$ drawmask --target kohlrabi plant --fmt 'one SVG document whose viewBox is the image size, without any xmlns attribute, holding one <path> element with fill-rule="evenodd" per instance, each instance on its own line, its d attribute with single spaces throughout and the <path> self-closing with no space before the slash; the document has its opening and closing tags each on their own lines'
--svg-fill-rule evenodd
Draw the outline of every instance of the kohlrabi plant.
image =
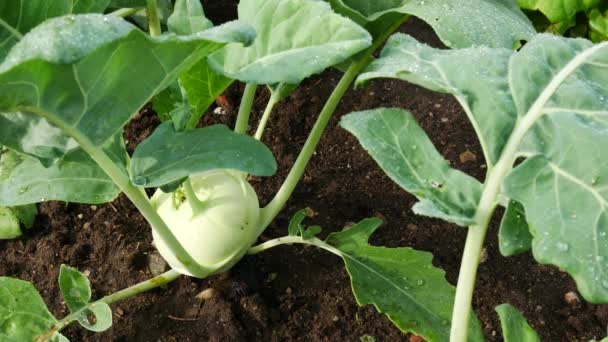
<svg viewBox="0 0 608 342">
<path fill-rule="evenodd" d="M 382 108 L 349 114 L 342 118 L 341 125 L 354 135 L 389 177 L 420 200 L 412 209 L 417 214 L 438 218 L 468 228 L 468 234 L 462 260 L 453 309 L 450 342 L 476 340 L 477 332 L 470 329 L 471 303 L 477 270 L 489 223 L 497 206 L 506 207 L 499 233 L 500 252 L 506 257 L 531 250 L 537 262 L 555 265 L 573 277 L 582 296 L 591 303 L 608 303 L 608 151 L 605 147 L 608 143 L 608 43 L 593 44 L 589 40 L 564 38 L 546 34 L 536 35 L 517 52 L 501 48 L 477 47 L 454 50 L 441 50 L 429 47 L 404 34 L 395 34 L 388 41 L 379 59 L 372 63 L 356 81 L 360 84 L 375 78 L 394 78 L 414 83 L 435 91 L 452 94 L 460 103 L 478 136 L 488 169 L 484 183 L 448 165 L 411 113 L 399 108 Z M 538 340 L 519 334 L 504 338 L 513 341 L 529 341 Z M 503 317 L 510 311 L 503 308 L 498 310 Z M 430 305 L 427 298 L 420 298 L 420 303 Z"/>
<path fill-rule="evenodd" d="M 472 88 L 462 103 L 483 91 L 473 104 L 493 114 L 480 118 L 482 132 L 492 171 L 488 191 L 471 178 L 449 169 L 408 116 L 394 109 L 387 114 L 400 135 L 380 145 L 390 149 L 391 163 L 405 174 L 403 184 L 424 198 L 418 210 L 462 224 L 473 224 L 475 247 L 465 255 L 474 260 L 491 210 L 497 199 L 502 179 L 521 150 L 532 158 L 517 169 L 524 174 L 550 159 L 541 159 L 544 138 L 554 126 L 538 127 L 538 140 L 529 139 L 527 151 L 518 149 L 509 137 L 510 129 L 520 141 L 551 97 L 519 80 L 511 86 L 522 95 L 511 101 L 502 64 L 521 40 L 531 40 L 535 31 L 513 1 L 478 0 L 384 1 L 242 0 L 238 7 L 239 20 L 215 27 L 206 17 L 198 0 L 158 1 L 135 0 L 78 1 L 15 0 L 0 3 L 0 143 L 3 147 L 0 183 L 0 205 L 12 208 L 50 200 L 94 204 L 112 202 L 121 192 L 128 197 L 151 225 L 155 245 L 173 270 L 92 302 L 89 280 L 77 270 L 62 265 L 58 284 L 70 314 L 60 320 L 50 313 L 34 286 L 25 281 L 0 276 L 0 336 L 3 341 L 67 341 L 59 332 L 75 320 L 88 330 L 102 331 L 111 326 L 111 304 L 168 283 L 183 274 L 201 279 L 228 269 L 247 254 L 255 254 L 277 245 L 298 243 L 314 245 L 344 258 L 358 303 L 374 305 L 405 332 L 413 332 L 431 341 L 448 340 L 455 290 L 431 263 L 432 255 L 407 248 L 371 247 L 366 240 L 381 225 L 378 219 L 368 219 L 323 240 L 316 237 L 321 228 L 303 226 L 304 212 L 296 213 L 288 229 L 289 235 L 251 247 L 283 208 L 298 183 L 336 107 L 357 76 L 373 61 L 372 53 L 412 14 L 428 22 L 447 46 L 459 48 L 482 45 L 504 49 L 479 48 L 467 50 L 476 60 L 458 60 L 462 52 L 439 52 L 419 45 L 406 46 L 404 62 L 416 58 L 419 67 L 397 72 L 400 77 L 417 77 L 427 83 L 451 80 L 437 64 L 425 60 L 446 53 L 446 60 L 463 64 L 448 70 L 461 71 L 459 81 Z M 278 167 L 269 149 L 260 141 L 274 106 L 288 96 L 302 80 L 333 66 L 345 71 L 321 113 L 298 157 L 276 196 L 262 208 L 247 175 L 272 176 Z M 589 77 L 567 78 L 575 69 L 569 63 L 564 74 L 547 89 L 555 92 L 561 83 L 587 117 L 559 124 L 600 127 L 603 99 L 589 97 L 604 82 L 594 68 L 603 68 L 599 47 L 586 50 L 587 42 L 567 42 L 568 53 L 556 53 L 556 63 L 573 54 L 572 60 L 589 68 Z M 236 79 L 246 84 L 234 130 L 222 125 L 197 128 L 199 120 L 211 102 Z M 128 156 L 122 135 L 126 123 L 149 101 L 165 121 Z M 476 340 L 483 339 L 479 322 L 470 312 L 470 296 L 457 295 L 455 325 Z M 525 177 L 513 173 L 507 198 L 523 205 L 529 220 L 542 220 L 541 211 L 523 190 Z M 269 86 L 271 97 L 253 138 L 248 135 L 249 117 L 258 85 Z M 374 129 L 384 112 L 372 115 L 355 114 L 344 122 L 355 130 L 373 129 L 382 138 L 388 131 Z M 587 188 L 573 186 L 564 192 L 580 191 L 603 184 L 599 158 L 571 162 L 587 172 L 597 170 Z M 565 261 L 561 265 L 574 271 L 580 244 L 560 240 Z M 399 139 L 417 141 L 410 147 L 422 154 L 410 165 Z M 511 107 L 522 111 L 536 94 L 542 99 L 529 117 L 508 111 Z M 426 182 L 407 180 L 412 164 L 425 168 Z M 577 212 L 578 218 L 584 221 L 599 188 Z M 534 69 L 534 53 L 513 55 L 531 58 L 528 63 L 516 60 L 514 64 Z M 486 65 L 493 66 L 474 79 L 468 69 Z M 588 280 L 587 268 L 600 266 L 589 262 L 579 269 L 582 279 Z M 565 134 L 561 143 L 582 147 L 588 140 L 572 143 Z M 604 295 L 597 286 L 590 286 L 588 297 Z M 467 276 L 474 272 L 474 263 L 467 262 Z M 545 38 L 540 38 L 529 43 L 526 52 Z M 549 74 L 542 70 L 533 76 L 541 79 Z M 509 238 L 522 230 L 513 225 Z M 552 110 L 560 113 L 561 103 L 554 103 Z M 145 192 L 152 187 L 156 192 L 150 199 Z M 380 118 L 361 126 L 370 117 Z M 393 38 L 388 49 L 397 47 Z M 534 240 L 541 250 L 546 245 Z M 418 57 L 420 48 L 428 53 Z M 586 156 L 581 152 L 567 157 Z"/>
</svg>

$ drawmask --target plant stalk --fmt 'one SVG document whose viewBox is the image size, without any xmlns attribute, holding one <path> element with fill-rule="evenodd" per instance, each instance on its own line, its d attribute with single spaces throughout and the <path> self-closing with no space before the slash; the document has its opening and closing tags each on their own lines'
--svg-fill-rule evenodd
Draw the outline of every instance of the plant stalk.
<svg viewBox="0 0 608 342">
<path fill-rule="evenodd" d="M 157 0 L 147 0 L 147 9 L 149 29 L 150 35 L 153 37 L 160 36 L 162 33 L 160 22 L 160 17 L 159 19 L 158 13 Z"/>
<path fill-rule="evenodd" d="M 404 16 L 395 22 L 384 32 L 378 37 L 368 49 L 359 54 L 351 64 L 330 96 L 322 110 L 313 128 L 292 168 L 281 187 L 273 199 L 261 212 L 261 224 L 260 228 L 262 231 L 267 227 L 283 208 L 293 192 L 314 152 L 327 125 L 331 117 L 335 111 L 340 101 L 360 72 L 373 61 L 372 53 L 381 46 L 388 37 L 401 26 L 401 24 L 410 16 Z"/>
<path fill-rule="evenodd" d="M 83 308 L 70 314 L 57 322 L 48 333 L 42 336 L 37 342 L 44 342 L 55 333 L 61 331 L 77 319 L 82 313 L 87 311 L 92 305 L 99 303 L 104 303 L 108 305 L 124 300 L 139 294 L 165 285 L 177 279 L 181 274 L 171 269 L 170 271 L 145 281 L 102 298 L 89 304 Z"/>
<path fill-rule="evenodd" d="M 248 127 L 249 119 L 253 104 L 257 87 L 257 84 L 247 83 L 244 92 L 239 109 L 236 122 L 234 131 L 237 133 L 246 134 Z"/>
<path fill-rule="evenodd" d="M 539 110 L 537 115 L 525 115 L 522 120 L 517 121 L 512 134 L 507 143 L 500 158 L 486 180 L 474 220 L 476 224 L 469 227 L 459 273 L 453 310 L 450 342 L 466 342 L 468 337 L 468 330 L 471 310 L 472 300 L 481 253 L 490 220 L 495 209 L 498 204 L 501 191 L 502 183 L 513 166 L 516 159 L 519 147 L 526 134 L 543 113 Z"/>
<path fill-rule="evenodd" d="M 262 137 L 268 121 L 271 115 L 272 111 L 274 107 L 278 102 L 273 96 L 271 96 L 268 102 L 262 117 L 260 120 L 258 127 L 254 136 L 256 140 L 261 140 Z"/>
<path fill-rule="evenodd" d="M 107 14 L 112 16 L 124 18 L 134 14 L 138 12 L 141 8 L 122 8 Z"/>
<path fill-rule="evenodd" d="M 340 250 L 329 244 L 324 241 L 317 238 L 304 239 L 300 236 L 286 236 L 276 239 L 270 240 L 259 245 L 251 247 L 247 252 L 248 255 L 254 255 L 260 253 L 264 251 L 281 245 L 302 244 L 315 246 L 321 248 L 334 254 L 341 257 L 344 257 L 344 254 Z"/>
</svg>

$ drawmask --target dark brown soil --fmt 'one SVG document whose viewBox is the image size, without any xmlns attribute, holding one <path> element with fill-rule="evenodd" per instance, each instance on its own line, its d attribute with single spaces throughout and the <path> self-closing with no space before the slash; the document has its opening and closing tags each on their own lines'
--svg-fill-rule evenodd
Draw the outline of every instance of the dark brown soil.
<svg viewBox="0 0 608 342">
<path fill-rule="evenodd" d="M 350 290 L 348 276 L 340 259 L 314 248 L 283 246 L 257 256 L 246 257 L 228 273 L 203 280 L 182 278 L 163 289 L 155 290 L 114 305 L 114 326 L 105 333 L 92 334 L 79 327 L 71 327 L 64 332 L 73 341 L 357 341 L 364 335 L 374 336 L 376 341 L 408 341 L 407 337 L 371 307 L 358 308 Z M 413 214 L 410 208 L 416 201 L 385 176 L 352 136 L 337 126 L 340 115 L 353 111 L 385 106 L 403 107 L 413 112 L 441 152 L 455 167 L 482 178 L 484 174 L 483 158 L 472 129 L 458 105 L 450 96 L 433 93 L 403 82 L 375 80 L 368 88 L 349 92 L 342 102 L 301 182 L 287 206 L 263 236 L 267 239 L 284 235 L 289 218 L 299 209 L 310 206 L 317 214 L 308 222 L 322 225 L 326 232 L 338 230 L 348 223 L 372 216 L 383 217 L 386 223 L 373 237 L 373 243 L 392 247 L 409 246 L 434 253 L 436 266 L 446 269 L 448 281 L 455 283 L 466 232 L 463 228 Z M 33 281 L 56 316 L 66 315 L 66 308 L 60 297 L 56 280 L 59 267 L 63 262 L 88 273 L 96 298 L 152 277 L 147 262 L 154 251 L 148 226 L 129 201 L 122 196 L 109 205 L 93 206 L 50 202 L 41 204 L 36 226 L 20 240 L 0 243 L 0 274 Z M 502 303 L 511 303 L 521 310 L 545 341 L 586 341 L 604 336 L 608 322 L 608 307 L 585 304 L 569 305 L 563 297 L 576 289 L 571 278 L 554 267 L 538 265 L 529 254 L 510 258 L 503 258 L 497 250 L 496 231 L 498 220 L 494 220 L 487 243 L 487 259 L 480 267 L 474 306 L 489 341 L 500 341 L 500 326 L 493 308 Z M 278 106 L 270 122 L 264 140 L 272 149 L 279 163 L 279 171 L 276 177 L 252 180 L 263 204 L 272 198 L 296 157 L 321 108 L 340 76 L 337 71 L 329 71 L 305 81 L 301 88 Z M 152 112 L 145 110 L 128 128 L 125 140 L 131 151 L 158 123 Z M 420 39 L 438 45 L 432 31 L 419 21 L 412 20 L 402 29 Z M 210 0 L 207 11 L 213 19 L 234 15 L 234 6 L 214 6 Z M 259 90 L 251 123 L 257 123 L 268 95 L 265 90 Z M 208 114 L 204 123 L 233 123 L 236 115 L 230 112 L 224 115 Z M 237 84 L 226 93 L 226 101 L 237 107 L 242 86 Z M 203 302 L 194 297 L 207 288 L 215 288 L 216 294 Z"/>
</svg>

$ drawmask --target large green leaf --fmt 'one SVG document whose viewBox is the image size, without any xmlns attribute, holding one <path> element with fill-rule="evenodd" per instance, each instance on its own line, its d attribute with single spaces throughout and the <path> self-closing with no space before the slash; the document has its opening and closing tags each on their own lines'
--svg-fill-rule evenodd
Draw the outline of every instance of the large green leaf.
<svg viewBox="0 0 608 342">
<path fill-rule="evenodd" d="M 22 152 L 40 151 L 40 145 L 45 153 L 53 155 L 65 151 L 68 144 L 57 144 L 57 131 L 44 129 L 50 126 L 58 127 L 69 137 L 95 151 L 97 162 L 107 156 L 121 171 L 126 179 L 124 144 L 122 140 L 122 128 L 131 117 L 155 94 L 174 81 L 182 71 L 186 70 L 206 55 L 229 42 L 237 41 L 249 43 L 254 36 L 250 26 L 235 22 L 188 36 L 167 36 L 151 38 L 121 19 L 99 15 L 81 15 L 52 19 L 34 29 L 15 46 L 0 67 L 0 110 L 5 118 L 14 115 L 28 120 L 11 120 L 12 124 L 22 123 L 22 130 L 11 129 L 7 136 L 0 136 L 0 141 Z M 69 186 L 69 190 L 80 194 L 87 193 L 94 198 L 107 199 L 107 192 L 99 189 L 91 193 L 87 187 L 79 188 L 76 182 L 66 182 L 67 179 L 88 177 L 96 181 L 102 178 L 100 169 L 89 162 L 90 158 L 78 148 L 70 151 L 63 163 L 57 162 L 45 170 L 33 160 L 26 160 L 19 167 L 31 167 L 14 173 L 14 177 L 2 185 L 2 201 L 30 201 L 33 195 L 48 199 L 73 200 L 75 194 L 53 186 L 53 179 Z M 38 140 L 26 142 L 29 136 L 36 136 Z M 133 87 L 132 81 L 137 79 L 138 85 Z M 107 190 L 107 184 L 102 187 Z"/>
<path fill-rule="evenodd" d="M 340 125 L 356 136 L 360 142 L 389 177 L 403 188 L 422 201 L 413 208 L 416 212 L 424 215 L 442 218 L 451 222 L 466 226 L 472 223 L 481 191 L 481 184 L 473 178 L 457 170 L 451 168 L 444 158 L 439 154 L 426 134 L 410 113 L 401 109 L 391 108 L 381 108 L 373 110 L 353 113 L 343 117 Z"/>
<path fill-rule="evenodd" d="M 50 313 L 35 287 L 31 283 L 24 281 L 6 277 L 0 277 L 0 339 L 4 342 L 15 342 L 34 341 L 40 336 L 44 334 L 57 322 L 53 315 Z"/>
<path fill-rule="evenodd" d="M 395 34 L 388 41 L 381 54 L 381 58 L 372 63 L 368 69 L 356 80 L 359 84 L 373 78 L 396 78 L 420 85 L 435 91 L 449 93 L 455 96 L 463 108 L 476 131 L 490 168 L 497 161 L 515 123 L 514 104 L 509 92 L 508 76 L 508 62 L 512 52 L 507 49 L 476 48 L 456 50 L 439 50 L 420 43 L 413 38 L 404 34 Z"/>
<path fill-rule="evenodd" d="M 461 48 L 480 45 L 511 48 L 523 40 L 528 40 L 534 35 L 535 31 L 528 19 L 519 9 L 513 0 L 389 0 L 329 0 L 335 10 L 351 18 L 372 32 L 381 32 L 382 28 L 393 22 L 396 14 L 408 14 L 421 18 L 434 28 L 440 39 L 448 46 L 456 48 Z"/>
<path fill-rule="evenodd" d="M 362 75 L 362 80 L 383 76 L 402 78 L 436 89 L 439 79 L 469 79 L 469 85 L 462 82 L 450 82 L 450 92 L 458 95 L 481 135 L 482 144 L 487 155 L 499 157 L 496 163 L 499 180 L 493 177 L 492 182 L 502 182 L 518 156 L 528 158 L 505 179 L 503 191 L 505 196 L 522 203 L 533 240 L 533 253 L 538 262 L 554 264 L 567 271 L 574 277 L 583 296 L 593 302 L 608 302 L 608 187 L 605 182 L 608 178 L 608 153 L 604 147 L 608 142 L 608 43 L 596 44 L 580 39 L 569 39 L 548 35 L 538 35 L 510 58 L 496 58 L 496 63 L 482 63 L 484 56 L 500 56 L 506 50 L 489 50 L 485 48 L 476 48 L 450 52 L 424 47 L 414 54 L 420 60 L 414 61 L 411 49 L 417 51 L 415 42 L 410 39 L 399 38 L 395 46 L 389 45 L 390 51 L 370 68 L 372 73 Z M 503 127 L 494 134 L 483 134 L 484 130 L 478 119 L 485 115 L 489 127 Z M 502 146 L 497 154 L 488 153 L 488 146 Z M 425 64 L 434 64 L 439 73 L 431 73 Z M 496 106 L 481 105 L 494 101 Z M 484 94 L 500 99 L 487 99 Z"/>
<path fill-rule="evenodd" d="M 500 317 L 504 340 L 506 342 L 540 342 L 540 339 L 534 330 L 530 327 L 521 313 L 514 307 L 508 304 L 502 304 L 495 308 Z"/>
<path fill-rule="evenodd" d="M 0 206 L 0 240 L 7 239 L 13 239 L 22 235 L 20 224 L 19 220 L 11 208 L 5 207 Z"/>
<path fill-rule="evenodd" d="M 179 180 L 192 174 L 218 168 L 227 168 L 240 170 L 257 176 L 269 176 L 275 173 L 277 165 L 271 151 L 262 143 L 247 135 L 235 133 L 223 125 L 218 125 L 178 132 L 174 128 L 173 123 L 165 123 L 156 129 L 152 136 L 145 140 L 137 147 L 131 162 L 131 175 L 134 183 L 140 186 L 151 187 L 158 187 Z"/>
<path fill-rule="evenodd" d="M 13 170 L 8 180 L 0 181 L 0 205 L 9 206 L 15 206 L 36 203 L 46 200 L 56 200 L 80 203 L 96 204 L 109 202 L 115 199 L 120 191 L 113 182 L 92 159 L 80 149 L 67 155 L 53 164 L 49 168 L 45 167 L 35 158 L 22 155 L 19 163 Z"/>
<path fill-rule="evenodd" d="M 368 240 L 371 235 L 381 224 L 380 219 L 367 219 L 341 232 L 331 234 L 326 241 L 340 251 L 351 279 L 354 293 L 357 301 L 360 305 L 373 304 L 379 311 L 385 313 L 403 332 L 411 332 L 424 338 L 429 342 L 449 340 L 450 323 L 455 290 L 445 279 L 445 273 L 432 265 L 432 254 L 408 248 L 391 248 L 370 246 Z M 483 334 L 478 320 L 472 315 L 469 330 L 469 341 L 483 341 Z"/>
<path fill-rule="evenodd" d="M 340 62 L 371 45 L 371 37 L 364 29 L 348 19 L 334 13 L 328 4 L 319 1 L 297 0 L 244 0 L 239 3 L 239 18 L 255 27 L 258 35 L 253 45 L 249 47 L 233 44 L 209 56 L 209 64 L 213 69 L 229 77 L 252 83 L 271 84 L 282 82 L 296 84 L 305 78 Z"/>
<path fill-rule="evenodd" d="M 54 0 L 50 1 L 46 0 L 12 0 L 0 2 L 0 61 L 4 58 L 13 45 L 14 45 L 27 33 L 32 29 L 46 20 L 51 18 L 73 13 L 80 13 L 103 12 L 109 4 L 110 0 Z"/>
<path fill-rule="evenodd" d="M 206 18 L 203 8 L 199 0 L 176 0 L 174 11 L 167 21 L 168 29 L 172 32 L 181 35 L 187 35 L 202 31 L 212 27 L 213 25 L 211 21 Z"/>
</svg>

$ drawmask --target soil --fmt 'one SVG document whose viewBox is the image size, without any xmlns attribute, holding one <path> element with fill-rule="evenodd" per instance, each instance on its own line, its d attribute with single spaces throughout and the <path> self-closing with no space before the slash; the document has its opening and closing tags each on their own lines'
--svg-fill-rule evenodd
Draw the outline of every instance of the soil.
<svg viewBox="0 0 608 342">
<path fill-rule="evenodd" d="M 184 277 L 162 289 L 158 289 L 113 305 L 114 326 L 104 333 L 94 334 L 74 325 L 64 331 L 72 341 L 356 341 L 365 336 L 371 341 L 420 341 L 403 334 L 371 306 L 358 307 L 349 286 L 349 279 L 339 258 L 310 247 L 282 246 L 259 255 L 246 257 L 229 272 L 202 281 Z M 383 106 L 395 106 L 411 110 L 440 151 L 454 167 L 469 173 L 481 180 L 485 173 L 483 157 L 473 131 L 461 109 L 451 96 L 433 93 L 404 82 L 382 80 L 372 82 L 367 88 L 349 91 L 331 122 L 309 167 L 287 206 L 264 234 L 262 240 L 284 235 L 291 215 L 301 208 L 310 207 L 317 214 L 307 222 L 321 225 L 326 233 L 338 230 L 347 224 L 371 216 L 382 217 L 386 223 L 372 238 L 372 244 L 392 247 L 407 246 L 434 253 L 434 265 L 444 269 L 448 280 L 455 284 L 466 232 L 463 228 L 413 214 L 410 208 L 417 201 L 386 177 L 353 137 L 337 125 L 341 114 Z M 113 203 L 96 206 L 50 202 L 42 203 L 35 227 L 19 240 L 0 242 L 0 274 L 32 281 L 57 317 L 67 314 L 60 296 L 56 280 L 61 263 L 76 267 L 90 276 L 94 299 L 150 278 L 150 260 L 156 258 L 148 225 L 127 198 L 121 196 Z M 544 341 L 586 341 L 604 336 L 608 322 L 608 307 L 577 302 L 570 292 L 576 293 L 575 284 L 569 276 L 554 267 L 537 264 L 530 254 L 507 258 L 501 256 L 497 248 L 498 212 L 488 237 L 485 260 L 480 267 L 473 305 L 489 341 L 501 341 L 501 328 L 493 308 L 502 303 L 511 303 L 522 311 Z M 306 80 L 300 88 L 276 108 L 264 138 L 280 164 L 276 177 L 251 179 L 263 204 L 269 201 L 285 177 L 324 103 L 341 76 L 337 71 L 332 70 Z M 152 132 L 158 121 L 150 109 L 144 109 L 127 128 L 125 138 L 129 150 Z M 213 114 L 213 107 L 203 120 L 204 124 L 221 123 L 232 125 L 243 86 L 236 84 L 227 91 L 222 101 L 226 114 Z M 417 20 L 410 20 L 401 30 L 435 46 L 440 45 L 429 27 Z M 216 22 L 235 16 L 235 7 L 208 0 L 207 13 Z M 261 114 L 269 93 L 260 88 L 253 113 L 251 130 Z M 207 300 L 201 301 L 194 296 L 207 289 Z"/>
</svg>

